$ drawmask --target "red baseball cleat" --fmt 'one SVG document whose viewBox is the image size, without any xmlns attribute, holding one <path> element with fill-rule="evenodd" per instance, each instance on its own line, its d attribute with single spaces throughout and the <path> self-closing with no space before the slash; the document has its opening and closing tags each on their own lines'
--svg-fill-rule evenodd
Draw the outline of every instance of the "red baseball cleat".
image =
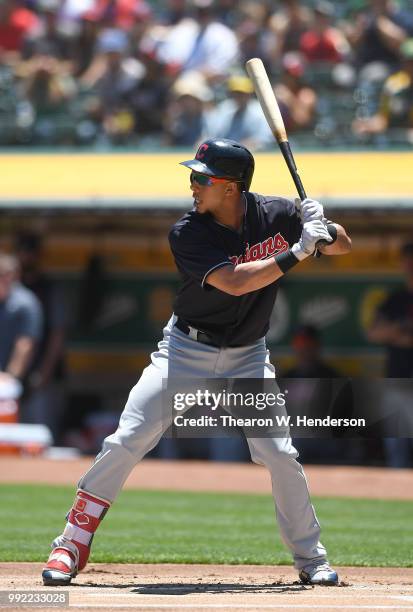
<svg viewBox="0 0 413 612">
<path fill-rule="evenodd" d="M 69 542 L 63 546 L 58 546 L 53 549 L 50 555 L 46 565 L 43 569 L 42 576 L 44 585 L 49 586 L 65 586 L 70 584 L 72 578 L 73 578 L 77 575 L 79 554 L 75 545 Z"/>
<path fill-rule="evenodd" d="M 62 586 L 70 584 L 71 580 L 86 566 L 90 553 L 90 549 L 94 534 L 98 526 L 105 515 L 110 505 L 107 501 L 92 495 L 82 490 L 78 490 L 74 503 L 67 517 L 67 522 L 63 533 L 52 542 L 52 552 L 42 573 L 43 583 L 48 586 Z"/>
</svg>

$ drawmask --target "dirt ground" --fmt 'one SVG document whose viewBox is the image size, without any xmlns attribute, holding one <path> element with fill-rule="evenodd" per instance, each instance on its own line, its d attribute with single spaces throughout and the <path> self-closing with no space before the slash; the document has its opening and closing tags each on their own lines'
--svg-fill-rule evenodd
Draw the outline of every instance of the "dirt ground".
<svg viewBox="0 0 413 612">
<path fill-rule="evenodd" d="M 123 488 L 169 490 L 180 490 L 252 493 L 269 493 L 271 489 L 268 471 L 261 466 L 241 463 L 218 463 L 195 461 L 167 461 L 144 459 L 131 473 Z M 311 493 L 315 496 L 337 496 L 385 499 L 413 500 L 413 470 L 377 468 L 315 466 L 309 465 L 305 469 Z M 84 458 L 73 460 L 55 460 L 26 457 L 0 457 L 0 483 L 27 482 L 50 484 L 75 485 L 83 473 L 89 469 L 93 458 Z"/>
<path fill-rule="evenodd" d="M 149 565 L 90 564 L 73 582 L 71 586 L 60 589 L 69 593 L 70 607 L 113 610 L 134 608 L 139 611 L 226 610 L 230 611 L 265 610 L 413 610 L 413 568 L 339 568 L 341 581 L 339 587 L 312 587 L 299 584 L 293 567 L 245 566 L 181 565 L 165 564 Z M 144 460 L 128 479 L 126 486 L 132 488 L 210 491 L 270 492 L 269 475 L 264 469 L 253 465 Z M 338 468 L 309 466 L 306 470 L 312 494 L 319 495 L 403 499 L 413 499 L 413 470 L 394 470 L 370 468 Z M 90 465 L 90 459 L 53 461 L 39 458 L 0 457 L 0 482 L 29 482 L 59 484 L 73 484 Z M 49 593 L 57 590 L 41 586 L 41 563 L 0 563 L 0 590 L 32 590 Z"/>
<path fill-rule="evenodd" d="M 413 569 L 357 568 L 340 567 L 341 583 L 339 587 L 314 587 L 301 585 L 297 581 L 297 575 L 291 567 L 186 565 L 143 565 L 91 564 L 73 582 L 71 586 L 58 589 L 68 592 L 70 606 L 81 608 L 96 608 L 110 610 L 133 608 L 137 610 L 167 610 L 172 611 L 199 610 L 322 610 L 413 610 Z M 54 588 L 42 586 L 40 577 L 42 565 L 37 563 L 0 563 L 0 590 L 28 590 L 56 592 Z"/>
</svg>

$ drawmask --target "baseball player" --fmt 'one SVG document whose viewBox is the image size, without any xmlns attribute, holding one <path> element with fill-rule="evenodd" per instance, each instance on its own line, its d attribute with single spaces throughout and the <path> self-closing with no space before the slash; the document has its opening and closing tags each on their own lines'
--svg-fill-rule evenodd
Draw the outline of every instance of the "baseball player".
<svg viewBox="0 0 413 612">
<path fill-rule="evenodd" d="M 265 197 L 249 191 L 254 169 L 254 159 L 248 149 L 233 140 L 210 139 L 201 144 L 194 159 L 181 163 L 191 170 L 190 184 L 195 206 L 173 226 L 169 236 L 170 244 L 182 281 L 175 303 L 173 315 L 164 329 L 164 336 L 151 356 L 151 362 L 131 391 L 115 433 L 107 437 L 92 466 L 78 483 L 78 490 L 63 533 L 54 540 L 51 554 L 42 573 L 44 585 L 67 585 L 87 564 L 93 535 L 132 469 L 143 456 L 155 446 L 170 423 L 163 418 L 162 405 L 163 379 L 218 378 L 275 378 L 275 371 L 266 348 L 265 337 L 277 292 L 277 281 L 293 267 L 313 254 L 319 241 L 330 243 L 320 248 L 324 254 L 341 254 L 349 251 L 351 243 L 344 229 L 333 223 L 327 230 L 322 204 L 309 199 L 304 201 L 298 213 L 293 201 L 277 197 Z M 267 467 L 270 471 L 277 518 L 283 540 L 291 552 L 301 580 L 305 583 L 335 585 L 338 581 L 337 573 L 329 566 L 324 546 L 319 541 L 320 527 L 310 500 L 305 476 L 289 437 L 275 438 L 248 438 L 252 460 Z"/>
</svg>

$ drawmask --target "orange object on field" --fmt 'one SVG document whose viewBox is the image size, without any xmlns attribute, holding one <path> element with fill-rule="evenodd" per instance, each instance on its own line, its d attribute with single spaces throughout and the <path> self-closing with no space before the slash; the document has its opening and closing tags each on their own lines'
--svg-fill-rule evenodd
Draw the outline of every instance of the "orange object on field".
<svg viewBox="0 0 413 612">
<path fill-rule="evenodd" d="M 14 399 L 0 399 L 0 423 L 17 423 L 19 415 L 19 408 L 18 401 Z M 9 454 L 15 454 L 13 455 L 21 454 L 21 449 L 17 446 L 11 443 L 0 443 L 0 455 Z"/>
<path fill-rule="evenodd" d="M 17 423 L 19 414 L 19 405 L 17 400 L 13 399 L 0 399 L 0 423 Z"/>
</svg>

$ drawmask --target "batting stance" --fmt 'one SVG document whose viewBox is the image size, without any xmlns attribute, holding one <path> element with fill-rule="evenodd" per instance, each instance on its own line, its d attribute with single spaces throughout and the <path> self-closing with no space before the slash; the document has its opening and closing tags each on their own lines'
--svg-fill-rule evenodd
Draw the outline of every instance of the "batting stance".
<svg viewBox="0 0 413 612">
<path fill-rule="evenodd" d="M 254 158 L 244 146 L 228 139 L 210 139 L 201 144 L 194 159 L 181 163 L 191 169 L 190 184 L 195 206 L 173 226 L 169 236 L 170 244 L 182 281 L 175 303 L 174 313 L 164 330 L 164 336 L 151 356 L 151 362 L 131 391 L 115 433 L 106 438 L 92 466 L 79 482 L 78 490 L 63 533 L 54 540 L 51 554 L 42 573 L 44 585 L 67 585 L 87 564 L 93 535 L 136 463 L 157 444 L 168 425 L 162 414 L 162 380 L 169 378 L 275 378 L 275 373 L 264 341 L 277 292 L 277 281 L 293 267 L 314 253 L 318 241 L 325 240 L 329 244 L 320 248 L 325 255 L 342 254 L 349 251 L 351 243 L 343 227 L 333 224 L 328 232 L 322 205 L 314 200 L 305 200 L 299 213 L 292 201 L 277 197 L 265 197 L 249 191 L 254 169 Z M 277 518 L 283 540 L 291 551 L 301 580 L 306 583 L 336 585 L 338 580 L 337 574 L 328 564 L 325 547 L 319 542 L 320 526 L 311 503 L 303 469 L 296 459 L 298 454 L 288 438 L 248 438 L 252 461 L 266 466 L 270 471 Z"/>
</svg>

